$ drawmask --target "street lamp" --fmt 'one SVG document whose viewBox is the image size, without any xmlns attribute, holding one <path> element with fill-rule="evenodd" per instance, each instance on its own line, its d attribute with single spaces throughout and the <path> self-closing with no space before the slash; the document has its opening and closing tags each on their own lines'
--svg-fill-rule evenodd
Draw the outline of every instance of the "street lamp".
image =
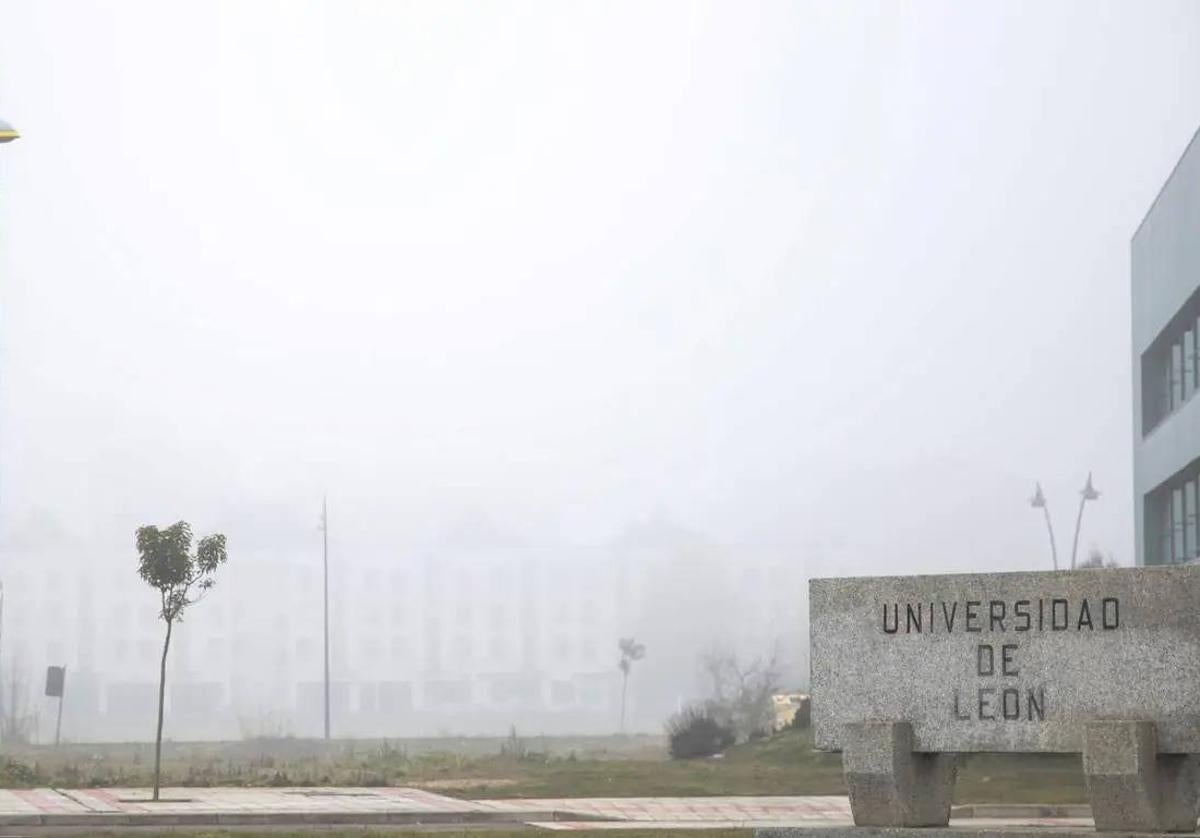
<svg viewBox="0 0 1200 838">
<path fill-rule="evenodd" d="M 0 144 L 6 144 L 20 137 L 19 132 L 10 124 L 0 119 Z M 0 633 L 2 633 L 3 607 L 3 585 L 0 581 Z M 2 689 L 0 689 L 0 718 L 2 718 L 3 708 L 2 693 Z M 0 687 L 2 687 L 2 682 L 0 682 Z"/>
<path fill-rule="evenodd" d="M 329 584 L 328 561 L 328 527 L 327 504 L 326 499 L 323 495 L 320 529 L 323 535 L 323 614 L 324 680 L 324 738 L 327 742 L 330 738 L 330 660 L 329 637 Z"/>
<path fill-rule="evenodd" d="M 1033 508 L 1039 508 L 1043 511 L 1048 531 L 1052 555 L 1052 559 L 1054 570 L 1058 570 L 1056 547 L 1051 521 L 1046 500 L 1039 482 L 1036 485 L 1035 495 L 1030 499 L 1030 503 Z"/>
<path fill-rule="evenodd" d="M 1075 569 L 1076 563 L 1076 553 L 1083 511 L 1086 502 L 1090 500 L 1095 500 L 1100 497 L 1100 493 L 1092 486 L 1092 474 L 1089 472 L 1086 483 L 1080 494 L 1081 498 L 1073 542 L 1071 562 L 1071 569 Z"/>
</svg>

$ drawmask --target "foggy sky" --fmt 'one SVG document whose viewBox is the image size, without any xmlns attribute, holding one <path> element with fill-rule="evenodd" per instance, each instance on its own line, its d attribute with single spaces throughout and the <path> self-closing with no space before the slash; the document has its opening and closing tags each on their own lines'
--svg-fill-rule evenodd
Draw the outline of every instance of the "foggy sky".
<svg viewBox="0 0 1200 838">
<path fill-rule="evenodd" d="M 322 491 L 329 493 L 337 549 L 385 551 L 426 541 L 463 516 L 484 516 L 534 542 L 597 543 L 656 513 L 729 544 L 819 544 L 814 569 L 891 572 L 1048 567 L 1044 528 L 1026 502 L 1036 479 L 1045 486 L 1064 553 L 1087 471 L 1104 495 L 1088 512 L 1081 541 L 1132 562 L 1129 238 L 1200 121 L 1200 7 L 1190 3 L 560 3 L 6 2 L 0 2 L 0 113 L 25 135 L 0 151 L 0 528 L 11 539 L 66 538 L 130 564 L 134 526 L 188 518 L 199 532 L 227 531 L 234 561 L 238 542 L 320 544 L 315 529 Z"/>
</svg>

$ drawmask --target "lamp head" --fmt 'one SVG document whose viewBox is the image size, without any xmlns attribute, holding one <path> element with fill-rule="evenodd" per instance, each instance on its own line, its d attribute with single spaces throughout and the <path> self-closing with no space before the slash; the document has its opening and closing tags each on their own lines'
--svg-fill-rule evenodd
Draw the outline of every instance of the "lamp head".
<svg viewBox="0 0 1200 838">
<path fill-rule="evenodd" d="M 1039 483 L 1036 484 L 1036 490 L 1034 496 L 1030 499 L 1030 503 L 1033 508 L 1045 508 L 1046 504 L 1046 501 Z"/>
</svg>

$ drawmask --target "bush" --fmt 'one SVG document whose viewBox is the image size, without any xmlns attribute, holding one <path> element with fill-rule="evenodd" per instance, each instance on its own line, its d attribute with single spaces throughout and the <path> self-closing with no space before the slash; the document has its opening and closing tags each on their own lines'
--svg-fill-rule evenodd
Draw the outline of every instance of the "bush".
<svg viewBox="0 0 1200 838">
<path fill-rule="evenodd" d="M 692 705 L 671 717 L 667 724 L 669 751 L 672 758 L 681 759 L 711 756 L 720 752 L 734 743 L 735 739 L 734 731 L 729 727 L 720 723 L 706 707 Z"/>
</svg>

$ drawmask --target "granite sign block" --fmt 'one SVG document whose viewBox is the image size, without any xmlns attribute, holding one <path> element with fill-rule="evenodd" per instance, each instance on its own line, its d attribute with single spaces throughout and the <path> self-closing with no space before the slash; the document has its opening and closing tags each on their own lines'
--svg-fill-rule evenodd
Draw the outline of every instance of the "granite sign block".
<svg viewBox="0 0 1200 838">
<path fill-rule="evenodd" d="M 913 752 L 1083 752 L 1086 723 L 1099 720 L 1136 720 L 1154 723 L 1157 753 L 1200 754 L 1200 566 L 896 577 L 817 579 L 810 582 L 812 661 L 812 718 L 816 748 L 842 751 L 849 725 L 864 722 L 903 722 L 910 726 Z"/>
</svg>

